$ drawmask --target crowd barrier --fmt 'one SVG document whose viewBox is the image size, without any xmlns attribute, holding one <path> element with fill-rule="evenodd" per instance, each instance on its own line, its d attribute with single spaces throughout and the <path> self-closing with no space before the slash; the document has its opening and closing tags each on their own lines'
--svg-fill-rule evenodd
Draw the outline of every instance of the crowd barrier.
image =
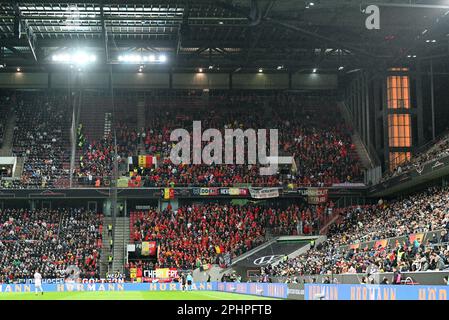
<svg viewBox="0 0 449 320">
<path fill-rule="evenodd" d="M 231 282 L 229 283 L 217 282 L 217 291 L 230 292 L 243 294 L 256 295 L 268 297 L 281 298 L 286 299 L 288 295 L 288 285 L 281 283 L 235 283 Z"/>
<path fill-rule="evenodd" d="M 307 300 L 448 300 L 449 286 L 409 285 L 376 285 L 328 284 L 305 284 L 304 293 L 304 299 Z"/>
<path fill-rule="evenodd" d="M 44 292 L 62 292 L 105 291 L 178 291 L 182 290 L 180 283 L 45 283 L 42 285 Z M 288 288 L 286 284 L 278 283 L 241 283 L 209 282 L 194 282 L 191 289 L 197 291 L 217 291 L 244 294 L 278 298 L 287 298 Z M 34 292 L 35 289 L 34 284 L 0 284 L 0 294 L 4 293 L 23 292 Z"/>
<path fill-rule="evenodd" d="M 280 283 L 256 283 L 194 282 L 191 290 L 202 291 L 217 291 L 285 299 L 306 300 L 448 300 L 449 292 L 449 286 L 413 285 L 367 285 L 345 284 L 300 284 L 296 285 Z M 64 283 L 52 284 L 48 283 L 43 285 L 44 292 L 120 291 L 182 291 L 180 283 Z M 0 295 L 4 293 L 34 293 L 34 284 L 0 284 Z"/>
<path fill-rule="evenodd" d="M 444 285 L 445 283 L 444 277 L 449 277 L 449 271 L 420 271 L 416 272 L 401 272 L 403 284 L 428 285 Z M 309 284 L 314 283 L 320 284 L 324 282 L 326 279 L 330 279 L 335 284 L 361 284 L 363 278 L 367 278 L 367 273 L 360 273 L 358 274 L 345 274 L 319 275 L 297 276 L 297 283 L 307 283 Z M 370 275 L 369 279 L 375 282 L 371 284 L 378 284 L 382 283 L 383 279 L 387 278 L 391 283 L 393 279 L 393 272 L 385 272 L 383 273 L 377 273 Z M 288 277 L 274 277 L 272 278 L 274 282 L 282 283 L 293 276 Z M 253 277 L 254 281 L 260 277 Z"/>
</svg>

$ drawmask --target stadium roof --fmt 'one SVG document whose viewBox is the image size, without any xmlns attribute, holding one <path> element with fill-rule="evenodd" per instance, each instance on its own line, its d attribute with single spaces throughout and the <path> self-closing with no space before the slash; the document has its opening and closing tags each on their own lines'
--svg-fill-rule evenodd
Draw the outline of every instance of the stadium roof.
<svg viewBox="0 0 449 320">
<path fill-rule="evenodd" d="M 414 59 L 441 58 L 447 57 L 449 52 L 449 1 L 423 0 L 419 1 L 401 0 L 370 1 L 366 3 L 353 0 L 243 0 L 137 1 L 133 0 L 109 1 L 86 1 L 74 3 L 60 1 L 0 3 L 0 62 L 8 67 L 25 66 L 31 71 L 57 67 L 51 61 L 52 54 L 63 53 L 78 47 L 96 53 L 104 68 L 107 64 L 118 64 L 118 56 L 127 53 L 162 53 L 168 56 L 168 64 L 154 66 L 154 69 L 191 70 L 195 68 L 212 66 L 214 71 L 227 72 L 238 70 L 254 70 L 261 67 L 266 70 L 294 72 L 318 67 L 322 70 L 334 71 L 339 68 L 384 67 L 398 63 L 406 64 Z M 365 26 L 366 13 L 362 12 L 368 4 L 377 4 L 381 9 L 381 30 L 367 30 Z"/>
</svg>

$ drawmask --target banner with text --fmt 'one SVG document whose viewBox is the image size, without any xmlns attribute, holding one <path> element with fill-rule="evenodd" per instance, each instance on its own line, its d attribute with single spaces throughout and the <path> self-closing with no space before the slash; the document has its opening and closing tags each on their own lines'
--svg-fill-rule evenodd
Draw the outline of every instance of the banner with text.
<svg viewBox="0 0 449 320">
<path fill-rule="evenodd" d="M 449 287 L 447 286 L 401 285 L 377 285 L 327 284 L 305 284 L 305 300 L 448 300 Z"/>
<path fill-rule="evenodd" d="M 259 190 L 253 189 L 249 189 L 250 194 L 252 198 L 259 199 L 263 199 L 274 198 L 279 197 L 279 189 L 277 188 L 264 188 Z"/>
</svg>

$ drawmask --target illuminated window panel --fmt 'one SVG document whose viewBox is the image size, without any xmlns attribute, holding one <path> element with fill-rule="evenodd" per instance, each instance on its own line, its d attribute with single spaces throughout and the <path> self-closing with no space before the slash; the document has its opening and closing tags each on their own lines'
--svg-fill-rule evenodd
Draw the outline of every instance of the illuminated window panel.
<svg viewBox="0 0 449 320">
<path fill-rule="evenodd" d="M 400 71 L 405 72 L 409 71 L 409 68 L 391 68 L 387 70 L 392 71 Z"/>
<path fill-rule="evenodd" d="M 412 146 L 411 131 L 411 115 L 407 114 L 389 114 L 388 117 L 388 123 L 389 143 L 389 147 L 399 147 L 406 148 Z"/>
<path fill-rule="evenodd" d="M 390 152 L 389 156 L 390 170 L 392 171 L 400 165 L 405 162 L 409 161 L 411 158 L 411 153 L 409 152 Z"/>
<path fill-rule="evenodd" d="M 410 109 L 410 97 L 409 80 L 409 76 L 389 76 L 387 79 L 387 104 L 389 109 L 396 109 L 401 108 Z"/>
<path fill-rule="evenodd" d="M 411 125 L 411 114 L 388 114 L 388 143 L 390 148 L 409 148 L 412 146 Z M 391 75 L 387 77 L 387 105 L 388 109 L 410 109 L 410 81 L 408 76 L 404 75 Z M 390 152 L 389 156 L 390 170 L 394 170 L 398 166 L 403 163 L 410 160 L 411 156 L 411 152 Z M 409 72 L 408 68 L 392 68 L 388 71 L 397 72 Z"/>
</svg>

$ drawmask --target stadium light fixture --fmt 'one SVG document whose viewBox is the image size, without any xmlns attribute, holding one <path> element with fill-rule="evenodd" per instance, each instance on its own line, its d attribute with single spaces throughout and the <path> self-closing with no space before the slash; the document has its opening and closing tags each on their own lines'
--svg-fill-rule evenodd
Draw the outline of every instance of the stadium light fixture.
<svg viewBox="0 0 449 320">
<path fill-rule="evenodd" d="M 306 2 L 306 4 L 305 8 L 307 9 L 315 5 L 315 3 L 313 2 Z"/>
<path fill-rule="evenodd" d="M 160 55 L 159 57 L 159 61 L 162 62 L 166 62 L 167 60 L 167 59 L 166 55 Z"/>
<path fill-rule="evenodd" d="M 77 51 L 79 52 L 72 53 L 54 54 L 52 57 L 52 61 L 56 62 L 57 63 L 68 63 L 80 65 L 84 64 L 93 63 L 95 62 L 97 58 L 94 54 L 89 54 L 85 52 L 81 51 Z"/>
<path fill-rule="evenodd" d="M 140 64 L 149 62 L 150 63 L 162 63 L 167 61 L 167 59 L 166 55 L 161 54 L 163 55 L 156 56 L 153 54 L 148 55 L 134 54 L 127 54 L 123 55 L 118 55 L 118 60 L 119 62 L 135 64 Z"/>
</svg>

